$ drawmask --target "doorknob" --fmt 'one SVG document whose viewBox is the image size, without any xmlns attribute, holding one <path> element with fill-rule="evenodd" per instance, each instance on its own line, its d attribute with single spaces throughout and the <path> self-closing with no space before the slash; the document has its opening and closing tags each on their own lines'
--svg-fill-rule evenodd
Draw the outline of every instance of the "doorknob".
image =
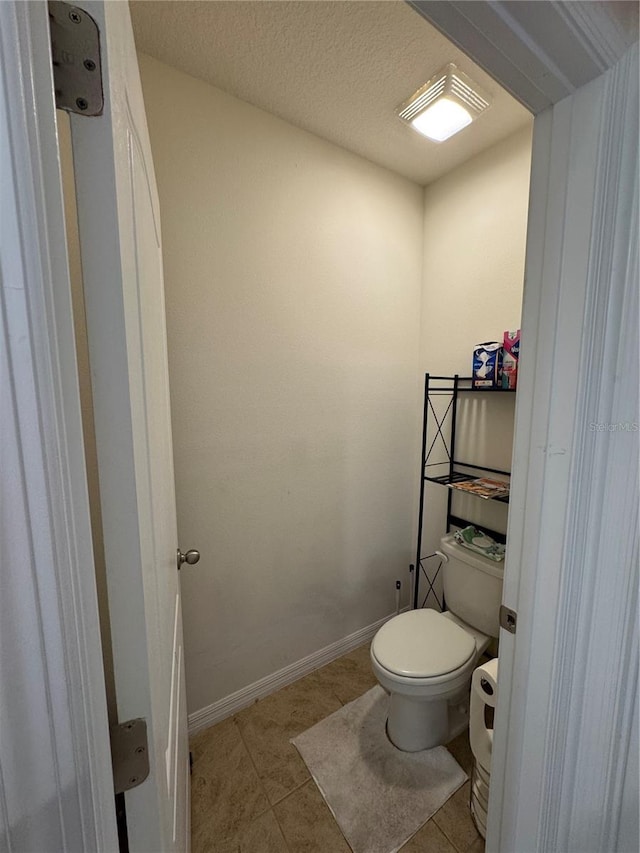
<svg viewBox="0 0 640 853">
<path fill-rule="evenodd" d="M 185 562 L 191 566 L 199 562 L 200 556 L 200 551 L 193 549 L 189 550 L 185 553 L 182 553 L 180 549 L 177 549 L 177 568 L 179 571 L 181 567 Z"/>
</svg>

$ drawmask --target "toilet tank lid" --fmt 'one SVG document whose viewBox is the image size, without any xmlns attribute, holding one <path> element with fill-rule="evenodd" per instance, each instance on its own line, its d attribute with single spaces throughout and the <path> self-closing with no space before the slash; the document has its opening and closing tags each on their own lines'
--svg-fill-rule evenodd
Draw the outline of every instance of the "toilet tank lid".
<svg viewBox="0 0 640 853">
<path fill-rule="evenodd" d="M 475 653 L 476 646 L 474 637 L 437 611 L 429 609 L 416 609 L 393 618 L 379 629 L 372 643 L 371 651 L 381 666 L 390 671 L 407 677 L 426 678 L 445 675 L 462 667 Z"/>
</svg>

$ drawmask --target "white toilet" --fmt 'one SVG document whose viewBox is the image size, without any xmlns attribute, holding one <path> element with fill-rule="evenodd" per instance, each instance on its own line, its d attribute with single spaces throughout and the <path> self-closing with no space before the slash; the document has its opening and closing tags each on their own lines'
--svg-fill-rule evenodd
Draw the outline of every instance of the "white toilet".
<svg viewBox="0 0 640 853">
<path fill-rule="evenodd" d="M 412 610 L 394 617 L 379 629 L 371 644 L 371 659 L 374 672 L 379 682 L 390 694 L 387 734 L 394 745 L 404 751 L 418 751 L 446 743 L 465 728 L 471 676 L 481 654 L 499 633 L 499 611 L 502 595 L 504 562 L 495 562 L 458 544 L 452 533 L 441 539 L 443 586 L 448 611 L 441 613 L 431 609 Z"/>
</svg>

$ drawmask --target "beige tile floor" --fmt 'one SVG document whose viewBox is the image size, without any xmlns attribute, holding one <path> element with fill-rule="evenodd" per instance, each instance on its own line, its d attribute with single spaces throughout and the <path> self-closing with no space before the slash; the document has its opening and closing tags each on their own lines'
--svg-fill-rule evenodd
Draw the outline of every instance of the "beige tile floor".
<svg viewBox="0 0 640 853">
<path fill-rule="evenodd" d="M 290 743 L 290 739 L 361 695 L 376 684 L 369 662 L 369 648 L 367 644 L 256 703 L 223 722 L 196 735 L 191 742 L 193 758 L 192 793 L 192 853 L 349 853 L 350 849 L 297 751 Z M 485 846 L 470 817 L 468 808 L 469 786 L 468 781 L 402 849 L 403 853 L 482 853 Z M 466 732 L 447 746 L 461 766 L 470 774 L 472 758 Z"/>
</svg>

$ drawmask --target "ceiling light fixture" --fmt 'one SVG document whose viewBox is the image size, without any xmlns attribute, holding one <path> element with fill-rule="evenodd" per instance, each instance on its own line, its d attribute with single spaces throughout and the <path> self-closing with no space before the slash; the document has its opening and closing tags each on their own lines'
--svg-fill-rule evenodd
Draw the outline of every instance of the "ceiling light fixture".
<svg viewBox="0 0 640 853">
<path fill-rule="evenodd" d="M 490 106 L 489 96 L 474 82 L 451 62 L 424 85 L 399 107 L 398 116 L 421 134 L 436 142 L 442 142 L 469 125 L 474 119 Z"/>
</svg>

